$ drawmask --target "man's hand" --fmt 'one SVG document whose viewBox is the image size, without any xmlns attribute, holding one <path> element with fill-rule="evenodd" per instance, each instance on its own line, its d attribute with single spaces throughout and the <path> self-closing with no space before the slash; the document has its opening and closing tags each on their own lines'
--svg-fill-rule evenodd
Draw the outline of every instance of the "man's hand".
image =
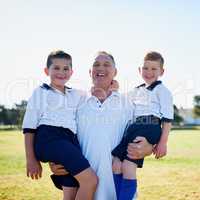
<svg viewBox="0 0 200 200">
<path fill-rule="evenodd" d="M 64 168 L 64 166 L 50 162 L 49 165 L 52 172 L 56 175 L 67 175 L 68 173 Z"/>
<path fill-rule="evenodd" d="M 131 159 L 139 159 L 144 158 L 144 157 L 152 154 L 153 146 L 147 142 L 146 138 L 138 136 L 133 142 L 134 143 L 129 143 L 127 151 L 128 153 L 128 157 Z"/>
<path fill-rule="evenodd" d="M 27 171 L 27 176 L 32 178 L 33 179 L 38 179 L 42 177 L 42 167 L 40 162 L 34 159 L 30 160 L 28 160 L 27 163 L 26 167 Z"/>
<path fill-rule="evenodd" d="M 155 154 L 155 158 L 158 159 L 165 156 L 167 153 L 167 145 L 165 143 L 159 142 L 155 147 L 153 150 L 153 154 Z"/>
</svg>

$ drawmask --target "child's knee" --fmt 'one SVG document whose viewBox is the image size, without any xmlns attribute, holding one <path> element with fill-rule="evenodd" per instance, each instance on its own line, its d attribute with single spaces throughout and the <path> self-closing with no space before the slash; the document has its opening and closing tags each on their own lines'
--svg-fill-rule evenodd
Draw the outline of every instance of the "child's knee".
<svg viewBox="0 0 200 200">
<path fill-rule="evenodd" d="M 87 180 L 91 182 L 89 183 L 95 187 L 97 187 L 98 183 L 98 177 L 94 172 L 92 169 L 91 172 L 89 179 Z"/>
<path fill-rule="evenodd" d="M 122 163 L 118 158 L 114 158 L 113 160 L 112 167 L 113 173 L 117 173 L 117 174 L 122 172 Z"/>
<path fill-rule="evenodd" d="M 98 178 L 94 171 L 90 168 L 89 168 L 85 170 L 79 174 L 75 176 L 79 182 L 80 186 L 83 185 L 87 186 L 94 187 L 96 188 L 98 183 Z"/>
<path fill-rule="evenodd" d="M 124 160 L 122 164 L 122 169 L 123 177 L 126 178 L 130 179 L 135 178 L 136 178 L 136 176 L 137 164 L 136 164 L 133 162 L 126 160 Z"/>
<path fill-rule="evenodd" d="M 62 187 L 63 191 L 63 200 L 74 200 L 75 199 L 78 188 L 76 187 L 66 187 L 64 186 Z"/>
</svg>

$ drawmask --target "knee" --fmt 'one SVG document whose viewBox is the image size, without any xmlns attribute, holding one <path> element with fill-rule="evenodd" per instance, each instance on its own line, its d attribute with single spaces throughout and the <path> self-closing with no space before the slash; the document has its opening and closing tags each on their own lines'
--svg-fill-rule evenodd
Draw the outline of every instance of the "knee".
<svg viewBox="0 0 200 200">
<path fill-rule="evenodd" d="M 119 160 L 114 160 L 112 166 L 113 173 L 121 173 L 122 171 L 122 162 Z"/>
<path fill-rule="evenodd" d="M 91 169 L 87 169 L 87 171 L 84 176 L 82 176 L 79 180 L 80 187 L 81 186 L 95 188 L 97 187 L 98 183 L 98 178 L 94 171 Z"/>
<path fill-rule="evenodd" d="M 88 180 L 87 184 L 88 182 L 91 186 L 96 188 L 98 184 L 99 180 L 98 181 L 98 176 L 96 175 L 94 171 L 92 171 L 88 179 Z"/>
<path fill-rule="evenodd" d="M 99 182 L 98 175 L 97 177 L 96 173 L 93 179 L 93 185 L 96 189 Z"/>
<path fill-rule="evenodd" d="M 134 163 L 127 160 L 124 160 L 122 164 L 122 168 L 123 176 L 124 177 L 128 179 L 135 179 L 136 177 L 137 164 Z"/>
<path fill-rule="evenodd" d="M 124 174 L 127 170 L 127 164 L 124 160 L 124 162 L 122 162 L 121 169 Z"/>
</svg>

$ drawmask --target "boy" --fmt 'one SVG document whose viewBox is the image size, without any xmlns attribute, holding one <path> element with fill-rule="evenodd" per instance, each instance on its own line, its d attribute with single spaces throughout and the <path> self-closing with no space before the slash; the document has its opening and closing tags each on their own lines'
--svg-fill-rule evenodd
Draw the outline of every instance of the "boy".
<svg viewBox="0 0 200 200">
<path fill-rule="evenodd" d="M 72 67 L 72 60 L 71 56 L 63 51 L 56 51 L 49 54 L 47 61 L 47 66 L 45 69 L 45 74 L 50 77 L 50 85 L 44 84 L 36 89 L 33 93 L 32 97 L 29 99 L 23 123 L 23 132 L 25 135 L 25 146 L 27 165 L 27 176 L 31 176 L 32 179 L 37 179 L 41 177 L 42 172 L 42 168 L 39 161 L 46 162 L 52 162 L 62 164 L 69 173 L 78 181 L 79 185 L 76 197 L 76 200 L 92 200 L 97 186 L 97 178 L 86 159 L 82 155 L 76 134 L 77 129 L 76 126 L 76 112 L 78 107 L 85 96 L 79 91 L 66 87 L 65 84 L 70 78 L 73 72 Z M 62 186 L 64 198 L 64 200 L 69 199 L 67 189 L 68 184 L 65 176 L 57 176 Z"/>
<path fill-rule="evenodd" d="M 162 82 L 157 79 L 164 74 L 164 68 L 163 70 L 164 61 L 162 55 L 156 52 L 149 52 L 144 58 L 144 63 L 142 68 L 139 68 L 139 71 L 145 83 L 137 87 L 130 95 L 130 99 L 135 107 L 134 122 L 133 121 L 127 125 L 123 138 L 120 144 L 111 152 L 114 157 L 113 162 L 113 170 L 117 196 L 118 200 L 124 200 L 122 199 L 130 200 L 134 197 L 137 190 L 136 170 L 138 166 L 138 168 L 142 168 L 143 164 L 143 159 L 135 160 L 127 158 L 127 151 L 126 151 L 128 144 L 132 141 L 138 136 L 142 136 L 146 138 L 150 144 L 156 145 L 154 152 L 157 159 L 167 154 L 167 142 L 169 133 L 171 126 L 171 122 L 173 118 L 173 109 L 172 96 L 170 92 L 162 83 Z"/>
</svg>

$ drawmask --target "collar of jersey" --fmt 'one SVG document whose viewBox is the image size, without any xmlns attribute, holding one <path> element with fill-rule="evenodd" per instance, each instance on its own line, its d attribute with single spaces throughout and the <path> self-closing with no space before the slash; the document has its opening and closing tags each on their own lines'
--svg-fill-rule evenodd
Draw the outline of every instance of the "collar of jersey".
<svg viewBox="0 0 200 200">
<path fill-rule="evenodd" d="M 162 83 L 162 81 L 156 81 L 154 82 L 150 85 L 147 87 L 146 88 L 146 89 L 151 91 L 158 85 Z M 147 85 L 144 83 L 140 85 L 135 88 L 145 87 Z"/>
<path fill-rule="evenodd" d="M 113 91 L 110 96 L 109 95 L 106 99 L 114 97 L 120 97 L 120 93 L 115 91 Z M 97 97 L 92 95 L 91 92 L 92 91 L 88 92 L 88 97 L 87 101 L 89 101 L 91 99 L 97 99 L 98 101 L 98 98 Z"/>
<path fill-rule="evenodd" d="M 41 88 L 48 90 L 59 91 L 48 84 L 47 83 L 43 83 L 41 86 Z M 64 85 L 65 89 L 65 92 L 71 92 L 72 88 L 65 86 Z"/>
</svg>

